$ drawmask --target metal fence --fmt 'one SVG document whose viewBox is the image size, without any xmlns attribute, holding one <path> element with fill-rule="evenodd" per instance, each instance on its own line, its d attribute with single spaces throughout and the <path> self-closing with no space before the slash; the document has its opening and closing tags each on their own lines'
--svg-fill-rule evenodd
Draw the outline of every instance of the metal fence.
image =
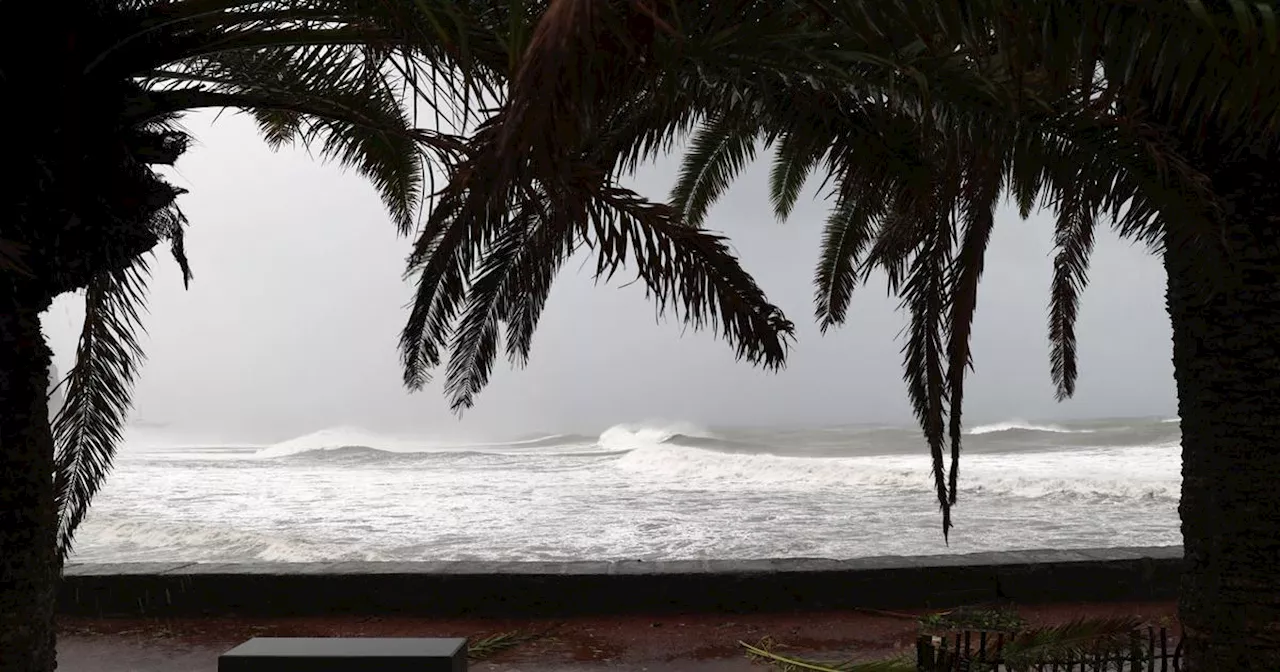
<svg viewBox="0 0 1280 672">
<path fill-rule="evenodd" d="M 942 636 L 921 635 L 917 641 L 917 670 L 921 672 L 1181 672 L 1181 638 L 1173 643 L 1167 628 L 1149 627 L 1132 632 L 1128 647 L 1112 647 L 1105 651 L 1087 652 L 1017 661 L 1005 661 L 1006 646 L 1013 638 L 1009 634 L 978 631 L 964 631 Z"/>
</svg>

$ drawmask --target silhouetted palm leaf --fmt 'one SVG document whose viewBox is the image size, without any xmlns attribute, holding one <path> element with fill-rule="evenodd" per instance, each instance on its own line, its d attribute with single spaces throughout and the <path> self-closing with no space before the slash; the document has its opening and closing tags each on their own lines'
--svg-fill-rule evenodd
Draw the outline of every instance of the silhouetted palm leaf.
<svg viewBox="0 0 1280 672">
<path fill-rule="evenodd" d="M 514 3 L 417 0 L 413 3 L 373 0 L 114 0 L 84 6 L 96 16 L 78 39 L 86 90 L 114 92 L 115 97 L 87 104 L 110 122 L 89 128 L 115 129 L 119 138 L 90 138 L 121 153 L 109 174 L 82 202 L 94 205 L 74 213 L 82 230 L 100 231 L 102 252 L 91 258 L 87 249 L 39 249 L 57 268 L 57 291 L 85 288 L 87 310 L 76 365 L 66 378 L 66 403 L 54 422 L 61 551 L 65 554 L 94 493 L 109 469 L 129 405 L 130 389 L 141 355 L 136 338 L 146 265 L 139 256 L 158 242 L 168 242 L 187 282 L 191 276 L 184 247 L 185 220 L 173 204 L 180 191 L 166 184 L 151 167 L 173 164 L 186 148 L 189 138 L 174 125 L 182 113 L 201 108 L 237 108 L 253 115 L 265 139 L 275 148 L 296 141 L 357 172 L 374 184 L 398 229 L 411 232 L 432 170 L 460 159 L 464 148 L 456 134 L 481 117 L 471 103 L 499 97 L 501 77 L 513 63 L 503 36 L 529 18 Z M 2 249 L 5 273 L 20 271 L 18 254 L 27 243 L 21 235 Z M 416 119 L 420 103 L 433 116 L 435 129 L 419 129 Z M 45 185 L 37 193 L 56 194 L 60 190 Z"/>
<path fill-rule="evenodd" d="M 1060 395 L 1070 395 L 1075 381 L 1074 319 L 1094 229 L 1102 217 L 1123 235 L 1153 247 L 1191 246 L 1214 268 L 1231 268 L 1220 249 L 1214 193 L 1190 160 L 1213 136 L 1272 143 L 1280 124 L 1280 61 L 1274 12 L 1266 3 L 1151 0 L 974 0 L 964 3 L 905 0 L 670 0 L 551 0 L 531 2 L 480 0 L 121 0 L 101 3 L 103 34 L 87 41 L 83 76 L 121 83 L 111 106 L 131 157 L 109 190 L 171 202 L 174 194 L 147 167 L 172 163 L 185 147 L 185 136 L 163 127 L 185 110 L 212 107 L 247 110 L 273 147 L 297 140 L 371 179 L 401 232 L 411 231 L 424 198 L 431 202 L 408 263 L 416 294 L 401 341 L 406 383 L 419 388 L 450 350 L 446 387 L 456 409 L 467 406 L 488 379 L 505 323 L 507 357 L 523 362 L 555 274 L 575 249 L 592 247 L 601 278 L 631 267 L 662 309 L 695 326 L 712 325 L 747 360 L 780 366 L 792 328 L 717 237 L 696 226 L 754 153 L 757 141 L 776 150 L 770 195 L 779 217 L 789 213 L 808 175 L 822 169 L 833 201 L 818 271 L 817 309 L 824 328 L 843 322 L 853 288 L 875 270 L 883 271 L 911 317 L 904 350 L 909 393 L 929 443 L 945 530 L 956 495 L 964 374 L 991 207 L 1007 188 L 1025 217 L 1039 204 L 1056 210 L 1058 250 L 1051 310 L 1051 362 Z M 683 138 L 700 129 L 671 209 L 617 186 L 620 176 Z M 186 269 L 181 219 L 137 218 L 121 244 L 132 255 L 163 238 Z M 102 280 L 71 267 L 59 275 L 59 292 Z M 949 475 L 942 460 L 948 433 L 952 457 Z M 418 104 L 435 125 L 421 129 Z M 11 250 L 0 262 L 16 269 Z"/>
<path fill-rule="evenodd" d="M 1274 14 L 1266 4 L 1087 0 L 937 2 L 826 0 L 649 3 L 636 0 L 552 0 L 538 20 L 503 111 L 490 165 L 501 192 L 529 165 L 546 183 L 586 158 L 608 173 L 632 170 L 638 161 L 699 128 L 672 198 L 691 224 L 698 224 L 761 144 L 776 148 L 770 191 L 778 216 L 789 213 L 807 176 L 822 165 L 833 201 L 818 269 L 815 299 L 823 328 L 843 322 L 852 289 L 874 270 L 883 270 L 911 316 L 904 351 L 909 392 L 930 446 L 945 521 L 956 498 L 965 371 L 971 366 L 969 340 L 993 209 L 1007 189 L 1024 217 L 1043 204 L 1055 211 L 1057 248 L 1050 314 L 1051 367 L 1060 397 L 1070 396 L 1076 381 L 1074 322 L 1095 226 L 1107 222 L 1123 235 L 1159 250 L 1166 245 L 1193 246 L 1211 267 L 1227 268 L 1215 222 L 1218 204 L 1206 180 L 1190 161 L 1200 145 L 1184 141 L 1191 124 L 1263 139 L 1280 127 L 1280 80 L 1257 75 L 1280 66 Z M 947 474 L 942 445 L 949 434 L 952 460 Z"/>
<path fill-rule="evenodd" d="M 518 361 L 526 361 L 533 330 L 558 266 L 573 248 L 573 229 L 557 228 L 555 219 L 544 221 L 547 204 L 541 196 L 531 196 L 510 217 L 499 237 L 484 249 L 474 277 L 468 287 L 468 301 L 452 341 L 452 355 L 449 359 L 445 390 L 456 409 L 467 407 L 487 382 L 497 353 L 500 322 L 514 314 L 521 325 L 511 333 L 515 342 L 508 346 L 508 355 Z"/>
<path fill-rule="evenodd" d="M 740 266 L 720 237 L 685 224 L 672 207 L 650 203 L 614 183 L 607 172 L 573 156 L 564 167 L 551 170 L 532 159 L 504 167 L 494 166 L 492 151 L 502 142 L 500 117 L 485 125 L 478 135 L 489 143 L 473 147 L 471 156 L 454 167 L 453 175 L 423 227 L 410 262 L 419 277 L 409 321 L 400 341 L 408 386 L 421 387 L 449 347 L 450 357 L 445 386 L 456 410 L 468 407 L 486 382 L 498 349 L 499 323 L 508 323 L 508 356 L 518 363 L 527 358 L 532 334 L 556 270 L 573 251 L 585 246 L 595 252 L 597 277 L 606 281 L 625 268 L 633 269 L 661 313 L 668 311 L 694 328 L 711 327 L 735 346 L 739 357 L 774 368 L 783 363 L 792 326 Z"/>
<path fill-rule="evenodd" d="M 887 204 L 876 199 L 850 198 L 840 200 L 827 219 L 820 250 L 820 258 L 814 280 L 816 285 L 815 300 L 820 327 L 824 331 L 835 325 L 843 324 L 852 293 L 862 276 L 862 257 L 867 247 L 874 240 L 885 213 Z"/>
<path fill-rule="evenodd" d="M 690 226 L 701 226 L 705 219 L 709 206 L 719 198 L 748 163 L 754 159 L 757 140 L 757 130 L 742 123 L 736 116 L 723 115 L 708 121 L 694 136 L 690 148 L 685 154 L 679 177 L 670 197 L 672 204 L 682 212 L 685 220 Z"/>
<path fill-rule="evenodd" d="M 138 259 L 130 267 L 96 277 L 85 290 L 85 316 L 76 353 L 76 364 L 66 376 L 64 402 L 51 424 L 56 445 L 55 484 L 59 516 L 58 546 L 64 557 L 69 553 L 75 531 L 87 512 L 90 502 L 110 469 L 131 403 L 131 388 L 144 355 L 136 338 L 142 328 L 140 311 L 145 297 L 148 268 L 144 259 Z"/>
<path fill-rule="evenodd" d="M 951 460 L 948 479 L 949 505 L 957 502 L 958 474 L 962 436 L 962 410 L 965 376 L 973 364 L 970 347 L 973 320 L 976 312 L 978 287 L 984 267 L 985 255 L 994 226 L 995 210 L 1004 191 L 1003 171 L 996 163 L 995 151 L 970 153 L 963 175 L 963 190 L 957 206 L 962 229 L 959 233 L 959 247 L 948 279 L 952 292 L 949 316 L 944 326 L 947 340 L 948 362 L 947 374 Z"/>
<path fill-rule="evenodd" d="M 789 216 L 806 181 L 828 150 L 826 138 L 819 134 L 793 128 L 784 132 L 777 144 L 774 161 L 770 175 L 770 196 L 777 218 L 785 221 Z"/>
</svg>

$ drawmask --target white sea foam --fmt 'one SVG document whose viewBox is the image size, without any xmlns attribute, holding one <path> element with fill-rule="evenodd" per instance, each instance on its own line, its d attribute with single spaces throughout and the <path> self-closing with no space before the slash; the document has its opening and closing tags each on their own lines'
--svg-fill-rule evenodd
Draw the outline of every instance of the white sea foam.
<svg viewBox="0 0 1280 672">
<path fill-rule="evenodd" d="M 533 454 L 548 456 L 598 452 L 596 440 L 580 435 L 555 434 L 519 440 L 492 442 L 463 442 L 426 438 L 410 438 L 377 433 L 357 427 L 343 426 L 324 429 L 267 446 L 257 451 L 252 457 L 259 459 L 275 459 L 314 453 L 329 453 L 354 449 L 363 449 L 372 453 L 400 454 L 477 453 L 513 456 Z"/>
<path fill-rule="evenodd" d="M 950 546 L 942 545 L 930 461 L 916 428 L 715 429 L 677 422 L 648 422 L 613 426 L 596 435 L 552 435 L 515 441 L 480 443 L 391 435 L 350 426 L 327 429 L 252 451 L 239 442 L 197 451 L 176 443 L 172 450 L 124 454 L 77 536 L 78 561 L 259 561 L 361 559 L 404 560 L 445 559 L 515 560 L 733 558 L 794 556 L 845 557 L 1050 547 L 1068 548 L 1179 543 L 1177 503 L 1181 467 L 1175 428 L 1149 419 L 1118 427 L 1115 421 L 1052 426 L 1014 421 L 967 438 L 959 472 L 961 496 Z"/>
<path fill-rule="evenodd" d="M 626 453 L 613 464 L 617 469 L 659 481 L 697 482 L 725 489 L 739 487 L 748 489 L 784 486 L 799 489 L 875 489 L 881 491 L 919 491 L 934 487 L 928 455 L 833 458 L 794 457 L 765 454 L 732 454 L 677 445 L 648 445 Z M 1133 448 L 1104 448 L 1042 453 L 1011 460 L 1009 455 L 973 455 L 962 458 L 962 489 L 994 496 L 1032 498 L 1061 495 L 1089 496 L 1099 498 L 1178 497 L 1180 465 L 1176 449 L 1170 445 Z"/>
<path fill-rule="evenodd" d="M 1037 424 L 1017 419 L 977 426 L 964 433 L 971 435 L 978 435 L 1017 430 L 1028 431 L 1071 434 L 1082 433 L 1093 433 L 1097 430 L 1089 429 L 1072 429 L 1053 424 Z"/>
<path fill-rule="evenodd" d="M 690 423 L 678 422 L 652 422 L 636 424 L 618 424 L 603 431 L 597 440 L 598 447 L 607 450 L 631 450 L 660 445 L 676 436 L 688 436 L 708 438 L 715 438 L 713 434 L 701 427 Z"/>
<path fill-rule="evenodd" d="M 430 449 L 432 445 L 423 441 L 409 441 L 396 437 L 378 434 L 356 427 L 343 426 L 325 429 L 267 446 L 256 453 L 257 458 L 276 458 L 317 451 L 325 451 L 356 447 L 373 448 L 389 452 L 413 452 Z"/>
<path fill-rule="evenodd" d="M 286 534 L 281 530 L 270 531 L 210 526 L 198 523 L 181 525 L 148 520 L 128 520 L 108 523 L 94 528 L 94 546 L 98 548 L 126 548 L 134 561 L 147 561 L 153 558 L 168 561 L 242 561 L 249 558 L 267 562 L 307 562 L 327 560 L 380 560 L 377 550 L 349 546 L 344 548 L 319 540 L 311 540 Z M 91 548 L 77 555 L 78 562 L 115 562 L 114 556 Z"/>
</svg>

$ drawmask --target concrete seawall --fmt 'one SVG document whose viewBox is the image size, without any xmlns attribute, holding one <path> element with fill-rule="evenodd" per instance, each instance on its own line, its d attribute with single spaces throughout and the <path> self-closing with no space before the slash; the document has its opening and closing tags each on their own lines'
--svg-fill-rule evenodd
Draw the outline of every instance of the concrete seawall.
<svg viewBox="0 0 1280 672">
<path fill-rule="evenodd" d="M 863 558 L 843 561 L 820 559 L 576 562 L 260 563 L 256 564 L 152 563 L 68 565 L 59 598 L 61 613 L 81 615 L 259 615 L 356 614 L 554 616 L 585 614 L 693 611 L 750 612 L 859 608 L 945 607 L 1007 599 L 1023 603 L 1164 600 L 1176 597 L 1182 561 L 1181 546 L 1068 550 L 1034 550 L 952 555 Z"/>
</svg>

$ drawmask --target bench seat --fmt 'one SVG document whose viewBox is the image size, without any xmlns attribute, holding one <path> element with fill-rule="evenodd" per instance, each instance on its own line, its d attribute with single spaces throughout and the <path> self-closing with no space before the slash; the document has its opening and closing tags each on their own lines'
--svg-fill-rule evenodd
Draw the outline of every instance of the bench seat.
<svg viewBox="0 0 1280 672">
<path fill-rule="evenodd" d="M 261 637 L 252 639 L 219 656 L 218 672 L 467 672 L 467 640 L 459 638 L 324 638 Z"/>
</svg>

